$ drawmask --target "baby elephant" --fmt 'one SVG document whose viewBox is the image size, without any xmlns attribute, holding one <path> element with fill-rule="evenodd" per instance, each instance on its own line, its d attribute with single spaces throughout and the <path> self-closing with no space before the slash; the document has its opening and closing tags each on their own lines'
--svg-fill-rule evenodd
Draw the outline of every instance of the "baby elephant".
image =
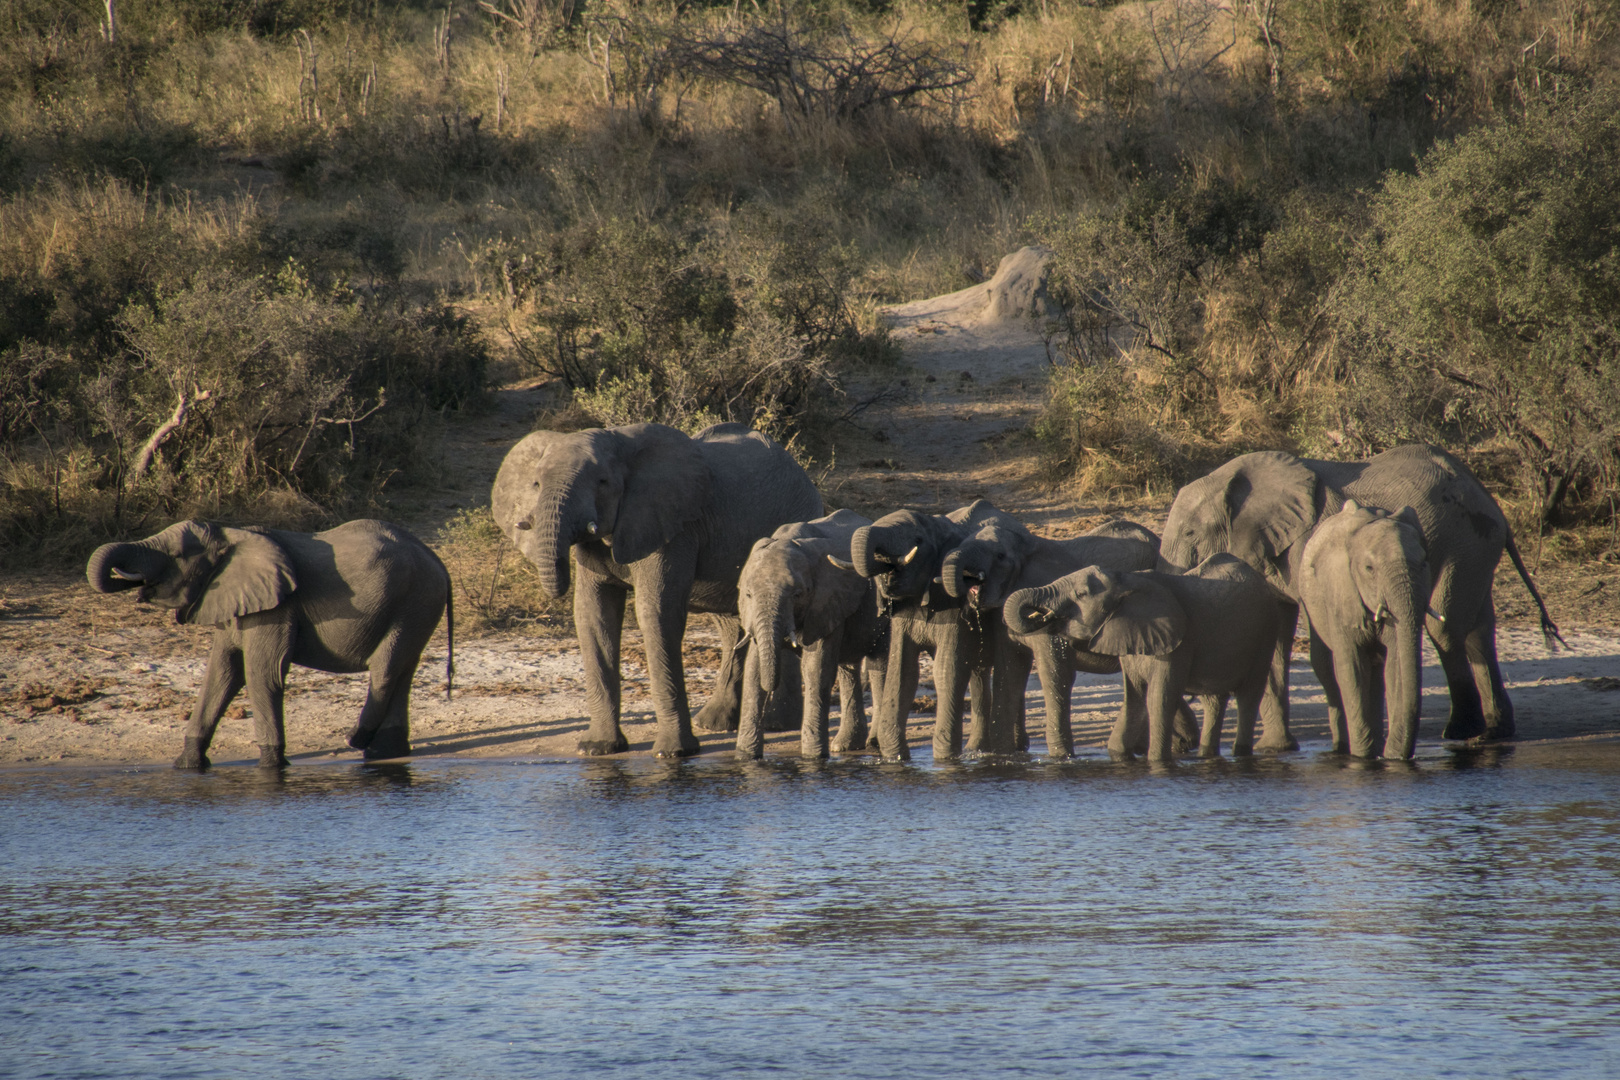
<svg viewBox="0 0 1620 1080">
<path fill-rule="evenodd" d="M 1410 758 L 1414 752 L 1421 702 L 1421 649 L 1431 583 L 1421 527 L 1416 512 L 1408 506 L 1395 515 L 1351 501 L 1317 527 L 1303 551 L 1298 593 L 1309 622 L 1312 664 L 1328 699 L 1334 750 L 1362 757 Z M 1389 721 L 1387 739 L 1382 729 L 1386 701 Z"/>
<path fill-rule="evenodd" d="M 767 699 L 777 687 L 784 650 L 800 651 L 804 690 L 800 753 L 809 758 L 829 756 L 828 720 L 832 686 L 837 681 L 842 704 L 839 733 L 830 750 L 846 752 L 863 748 L 868 742 L 860 679 L 863 660 L 872 681 L 875 701 L 880 699 L 889 645 L 889 618 L 879 615 L 874 581 L 861 577 L 848 564 L 853 532 L 871 521 L 845 509 L 812 521 L 780 526 L 771 537 L 756 542 L 740 574 L 738 606 L 746 643 L 741 719 L 737 745 L 740 753 L 757 759 L 763 755 L 762 715 Z"/>
<path fill-rule="evenodd" d="M 413 674 L 443 610 L 449 619 L 446 694 L 453 674 L 453 615 L 448 572 L 433 552 L 399 526 L 372 520 L 356 520 L 314 535 L 259 528 L 230 528 L 188 519 L 142 541 L 103 545 L 90 558 L 86 572 L 91 585 L 103 594 L 139 587 L 138 600 L 174 609 L 176 622 L 217 626 L 203 688 L 191 718 L 176 768 L 207 768 L 207 751 L 223 712 L 245 684 L 252 705 L 262 768 L 286 765 L 282 695 L 289 663 L 335 673 L 370 671 L 370 691 L 348 743 L 372 759 L 409 755 L 408 700 Z"/>
<path fill-rule="evenodd" d="M 1146 754 L 1153 760 L 1170 759 L 1176 710 L 1186 692 L 1202 695 L 1205 713 L 1200 750 L 1204 757 L 1218 756 L 1221 724 L 1228 695 L 1237 695 L 1238 727 L 1233 753 L 1252 754 L 1254 729 L 1277 635 L 1278 604 L 1265 580 L 1245 563 L 1228 554 L 1216 554 L 1185 575 L 1160 572 L 1115 572 L 1087 566 L 1044 587 L 1013 592 L 1003 611 L 1009 629 L 1018 634 L 1046 633 L 1060 635 L 1089 652 L 1119 656 L 1124 678 L 1125 703 L 1107 746 L 1116 759 L 1143 751 L 1142 720 L 1146 719 Z"/>
</svg>

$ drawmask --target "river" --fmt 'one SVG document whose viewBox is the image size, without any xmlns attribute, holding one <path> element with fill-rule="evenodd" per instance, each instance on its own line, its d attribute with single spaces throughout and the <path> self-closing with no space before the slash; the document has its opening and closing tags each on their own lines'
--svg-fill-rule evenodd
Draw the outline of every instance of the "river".
<svg viewBox="0 0 1620 1080">
<path fill-rule="evenodd" d="M 781 760 L 436 761 L 384 767 L 217 768 L 200 776 L 158 768 L 0 770 L 0 1075 L 8 1077 L 651 1077 L 1170 1076 L 1178 1077 L 1598 1077 L 1620 1075 L 1620 741 L 1466 750 L 1427 748 L 1413 765 L 1350 764 L 1313 748 L 1278 758 L 1152 767 L 1101 760 L 891 764 Z"/>
</svg>

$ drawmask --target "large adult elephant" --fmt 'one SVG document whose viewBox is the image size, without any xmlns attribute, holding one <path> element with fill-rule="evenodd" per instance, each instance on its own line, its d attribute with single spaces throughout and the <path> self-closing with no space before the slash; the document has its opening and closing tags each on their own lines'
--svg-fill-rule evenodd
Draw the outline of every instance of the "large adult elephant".
<svg viewBox="0 0 1620 1080">
<path fill-rule="evenodd" d="M 973 722 L 965 748 L 970 751 L 1014 751 L 1012 725 L 993 723 L 991 680 L 994 641 L 982 621 L 965 613 L 963 601 L 947 594 L 938 580 L 945 555 L 984 526 L 994 525 L 1022 531 L 1021 524 L 983 499 L 944 515 L 928 515 L 909 510 L 896 511 L 855 532 L 852 538 L 850 563 L 862 577 L 875 578 L 882 608 L 891 618 L 890 648 L 881 700 L 876 702 L 874 727 L 883 756 L 894 761 L 910 758 L 904 726 L 918 681 L 920 652 L 933 652 L 936 699 L 933 751 L 936 760 L 957 756 L 963 751 L 962 710 L 965 691 L 971 694 Z"/>
<path fill-rule="evenodd" d="M 492 510 L 501 529 L 538 568 L 542 589 L 554 598 L 573 590 L 573 615 L 586 673 L 590 726 L 578 745 L 582 755 L 610 754 L 629 748 L 620 726 L 620 637 L 627 598 L 634 592 L 658 726 L 653 750 L 660 757 L 684 757 L 700 750 L 686 694 L 681 648 L 688 610 L 720 615 L 723 660 L 716 690 L 697 725 L 709 731 L 736 727 L 742 674 L 737 660 L 737 578 L 754 542 L 783 524 L 820 516 L 823 503 L 808 475 L 778 443 L 739 424 L 717 424 L 693 437 L 661 424 L 638 424 L 568 433 L 536 431 L 519 442 L 505 457 L 492 489 Z"/>
<path fill-rule="evenodd" d="M 1497 503 L 1462 463 L 1439 447 L 1407 444 L 1358 463 L 1299 458 L 1276 450 L 1243 455 L 1180 489 L 1163 532 L 1162 557 L 1172 568 L 1186 569 L 1219 552 L 1233 553 L 1264 574 L 1277 592 L 1283 611 L 1263 712 L 1265 730 L 1257 747 L 1271 751 L 1298 748 L 1288 728 L 1288 665 L 1297 622 L 1300 572 L 1305 546 L 1320 521 L 1341 509 L 1347 499 L 1393 513 L 1412 506 L 1422 531 L 1431 584 L 1426 629 L 1439 655 L 1450 691 L 1451 711 L 1442 738 L 1505 740 L 1515 736 L 1513 711 L 1496 656 L 1492 580 L 1504 548 L 1540 609 L 1543 632 L 1550 639 L 1558 633 L 1515 547 L 1507 521 Z"/>
</svg>

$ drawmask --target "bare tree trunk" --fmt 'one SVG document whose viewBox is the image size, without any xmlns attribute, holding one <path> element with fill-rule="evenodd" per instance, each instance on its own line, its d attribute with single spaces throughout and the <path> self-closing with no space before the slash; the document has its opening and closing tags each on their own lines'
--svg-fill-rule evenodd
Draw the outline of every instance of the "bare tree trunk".
<svg viewBox="0 0 1620 1080">
<path fill-rule="evenodd" d="M 106 18 L 102 28 L 105 41 L 110 45 L 116 43 L 116 23 L 115 0 L 105 0 Z"/>
<path fill-rule="evenodd" d="M 132 486 L 143 477 L 148 470 L 158 448 L 183 422 L 189 404 L 208 400 L 212 396 L 210 391 L 198 391 L 189 402 L 183 390 L 179 392 L 177 405 L 170 419 L 158 427 L 147 441 L 137 456 L 131 471 L 126 482 L 126 486 Z M 114 0 L 108 0 L 109 11 Z"/>
</svg>

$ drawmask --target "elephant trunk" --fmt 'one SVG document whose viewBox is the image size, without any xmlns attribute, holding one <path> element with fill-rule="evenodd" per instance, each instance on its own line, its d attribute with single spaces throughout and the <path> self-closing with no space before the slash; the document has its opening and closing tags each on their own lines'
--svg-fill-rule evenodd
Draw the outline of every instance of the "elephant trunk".
<svg viewBox="0 0 1620 1080">
<path fill-rule="evenodd" d="M 1042 632 L 1048 624 L 1058 598 L 1057 588 L 1050 586 L 1014 591 L 1008 598 L 1003 607 L 1003 619 L 1010 633 L 1020 635 L 1029 635 Z"/>
<path fill-rule="evenodd" d="M 791 612 L 777 600 L 761 607 L 752 630 L 753 641 L 749 647 L 756 651 L 760 690 L 769 693 L 774 691 L 778 679 L 780 650 L 788 645 L 790 639 L 794 634 Z"/>
<path fill-rule="evenodd" d="M 89 583 L 100 593 L 111 593 L 126 590 L 160 578 L 168 568 L 169 557 L 143 544 L 127 543 L 111 543 L 99 547 L 88 561 L 86 573 Z"/>
<path fill-rule="evenodd" d="M 1401 582 L 1392 588 L 1388 604 L 1394 623 L 1392 644 L 1386 647 L 1385 674 L 1385 695 L 1388 718 L 1388 731 L 1384 751 L 1385 757 L 1406 758 L 1413 754 L 1421 709 L 1421 659 L 1425 598 L 1406 574 L 1399 574 Z"/>
<path fill-rule="evenodd" d="M 949 553 L 942 562 L 941 571 L 942 585 L 947 594 L 953 598 L 960 599 L 965 595 L 961 562 L 961 549 L 956 549 Z"/>
<path fill-rule="evenodd" d="M 889 563 L 878 560 L 876 549 L 881 537 L 873 536 L 874 526 L 863 526 L 852 533 L 850 560 L 858 574 L 865 578 L 873 578 L 889 569 Z"/>
<path fill-rule="evenodd" d="M 531 527 L 537 532 L 535 543 L 535 561 L 543 590 L 551 599 L 559 599 L 568 593 L 571 583 L 571 547 L 583 535 L 588 535 L 585 517 L 574 505 L 575 500 L 572 496 L 574 484 L 570 482 L 559 486 L 554 492 L 548 492 L 534 516 Z"/>
</svg>

